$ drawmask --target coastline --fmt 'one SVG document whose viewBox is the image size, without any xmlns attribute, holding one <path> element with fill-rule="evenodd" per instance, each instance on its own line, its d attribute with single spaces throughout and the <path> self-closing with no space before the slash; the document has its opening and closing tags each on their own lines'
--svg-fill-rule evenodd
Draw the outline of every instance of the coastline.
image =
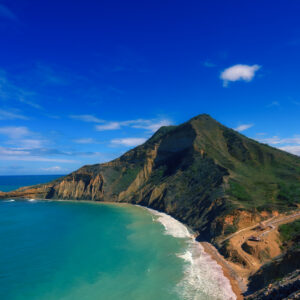
<svg viewBox="0 0 300 300">
<path fill-rule="evenodd" d="M 238 279 L 237 275 L 228 265 L 225 259 L 221 255 L 215 247 L 211 244 L 207 242 L 199 242 L 194 238 L 194 234 L 192 230 L 186 225 L 177 220 L 171 216 L 165 213 L 143 206 L 137 205 L 146 209 L 151 213 L 157 217 L 158 217 L 157 221 L 161 223 L 165 228 L 166 232 L 171 235 L 178 237 L 183 237 L 191 239 L 192 244 L 199 248 L 200 252 L 205 253 L 210 259 L 213 262 L 219 267 L 223 277 L 227 280 L 232 293 L 235 297 L 235 299 L 239 300 L 244 299 L 242 292 L 245 288 L 242 282 Z M 169 225 L 165 217 L 169 218 L 169 222 L 173 220 L 177 223 L 179 223 L 181 228 L 178 228 L 178 225 L 170 223 Z M 175 234 L 172 228 L 174 226 L 181 230 Z M 193 263 L 195 266 L 200 268 L 199 262 L 193 261 Z M 181 255 L 180 257 L 184 258 L 185 255 Z M 233 299 L 231 295 L 229 299 Z M 211 262 L 205 261 L 209 264 Z M 210 266 L 213 268 L 213 265 Z M 197 253 L 199 255 L 198 250 Z"/>
<path fill-rule="evenodd" d="M 243 288 L 241 286 L 241 282 L 238 281 L 237 276 L 234 272 L 228 265 L 226 261 L 220 254 L 216 248 L 211 244 L 207 242 L 199 242 L 195 240 L 192 236 L 192 231 L 187 225 L 182 223 L 169 215 L 163 212 L 158 211 L 148 207 L 124 202 L 97 201 L 89 200 L 70 200 L 48 199 L 34 199 L 36 201 L 55 202 L 63 202 L 80 203 L 99 204 L 106 205 L 129 206 L 137 206 L 146 209 L 153 214 L 163 214 L 173 219 L 181 224 L 186 228 L 187 232 L 189 232 L 190 236 L 193 240 L 198 246 L 202 247 L 204 252 L 209 255 L 212 260 L 216 262 L 218 266 L 220 266 L 223 272 L 223 275 L 227 280 L 228 278 L 233 294 L 235 294 L 237 300 L 244 299 L 242 292 Z M 29 201 L 33 199 L 19 199 L 22 200 Z"/>
<path fill-rule="evenodd" d="M 219 266 L 221 266 L 224 275 L 230 282 L 232 290 L 236 296 L 236 300 L 240 300 L 244 299 L 243 294 L 244 287 L 243 287 L 241 282 L 237 279 L 237 275 L 234 272 L 228 265 L 226 261 L 220 254 L 216 248 L 211 244 L 207 242 L 199 242 L 199 244 L 203 247 L 205 252 L 209 255 L 210 255 L 212 259 L 216 261 Z"/>
</svg>

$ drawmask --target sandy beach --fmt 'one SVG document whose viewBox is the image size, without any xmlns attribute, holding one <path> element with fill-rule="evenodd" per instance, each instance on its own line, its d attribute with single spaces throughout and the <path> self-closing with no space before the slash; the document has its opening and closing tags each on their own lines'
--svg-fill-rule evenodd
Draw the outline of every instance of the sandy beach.
<svg viewBox="0 0 300 300">
<path fill-rule="evenodd" d="M 244 299 L 243 295 L 242 294 L 242 290 L 245 288 L 241 285 L 243 284 L 238 280 L 237 276 L 234 272 L 228 265 L 226 261 L 219 253 L 215 247 L 211 244 L 207 242 L 200 242 L 201 245 L 204 249 L 206 253 L 210 255 L 212 259 L 216 261 L 222 268 L 224 275 L 225 276 L 229 279 L 232 289 L 236 296 L 238 300 Z"/>
</svg>

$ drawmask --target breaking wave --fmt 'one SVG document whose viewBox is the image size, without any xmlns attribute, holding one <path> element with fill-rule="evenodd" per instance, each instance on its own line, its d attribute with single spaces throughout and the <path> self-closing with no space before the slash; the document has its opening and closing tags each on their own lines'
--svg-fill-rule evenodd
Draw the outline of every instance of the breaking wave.
<svg viewBox="0 0 300 300">
<path fill-rule="evenodd" d="M 232 300 L 236 299 L 236 295 L 233 293 L 229 279 L 224 276 L 221 266 L 206 253 L 200 243 L 196 242 L 192 234 L 186 226 L 170 216 L 166 214 L 147 208 L 151 212 L 154 217 L 153 219 L 161 223 L 165 229 L 165 234 L 171 235 L 177 238 L 185 238 L 187 243 L 187 247 L 184 253 L 179 254 L 177 255 L 185 261 L 184 277 L 177 285 L 176 289 L 183 299 L 192 300 L 214 299 L 227 300 Z"/>
<path fill-rule="evenodd" d="M 36 202 L 38 200 L 34 199 L 28 199 L 29 202 Z"/>
</svg>

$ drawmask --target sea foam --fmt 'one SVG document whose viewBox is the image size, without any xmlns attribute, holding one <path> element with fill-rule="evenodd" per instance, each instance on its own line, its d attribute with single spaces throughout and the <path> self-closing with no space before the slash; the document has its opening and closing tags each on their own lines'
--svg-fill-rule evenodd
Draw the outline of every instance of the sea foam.
<svg viewBox="0 0 300 300">
<path fill-rule="evenodd" d="M 185 238 L 187 241 L 187 248 L 185 252 L 177 255 L 186 262 L 183 279 L 177 285 L 176 289 L 183 299 L 192 300 L 213 299 L 228 300 L 232 300 L 236 299 L 236 295 L 233 293 L 229 279 L 224 276 L 221 266 L 206 253 L 200 243 L 196 242 L 191 231 L 186 226 L 169 215 L 147 208 L 147 210 L 151 212 L 154 217 L 153 219 L 161 223 L 165 229 L 165 234 L 171 235 L 177 238 Z"/>
<path fill-rule="evenodd" d="M 29 202 L 36 202 L 36 199 L 28 199 Z"/>
</svg>

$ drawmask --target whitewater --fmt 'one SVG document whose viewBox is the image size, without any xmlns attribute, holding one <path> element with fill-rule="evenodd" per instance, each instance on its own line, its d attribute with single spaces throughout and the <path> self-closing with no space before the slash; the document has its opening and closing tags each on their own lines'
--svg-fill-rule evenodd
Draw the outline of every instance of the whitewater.
<svg viewBox="0 0 300 300">
<path fill-rule="evenodd" d="M 165 234 L 178 238 L 187 239 L 187 250 L 183 253 L 179 253 L 178 257 L 182 258 L 186 263 L 184 272 L 185 276 L 178 284 L 176 288 L 177 292 L 181 295 L 183 299 L 192 300 L 214 299 L 231 300 L 236 299 L 236 295 L 233 293 L 229 279 L 225 277 L 221 266 L 206 253 L 200 243 L 195 240 L 193 233 L 189 228 L 174 218 L 164 213 L 145 207 L 153 216 L 153 220 L 162 224 L 165 230 Z"/>
</svg>

